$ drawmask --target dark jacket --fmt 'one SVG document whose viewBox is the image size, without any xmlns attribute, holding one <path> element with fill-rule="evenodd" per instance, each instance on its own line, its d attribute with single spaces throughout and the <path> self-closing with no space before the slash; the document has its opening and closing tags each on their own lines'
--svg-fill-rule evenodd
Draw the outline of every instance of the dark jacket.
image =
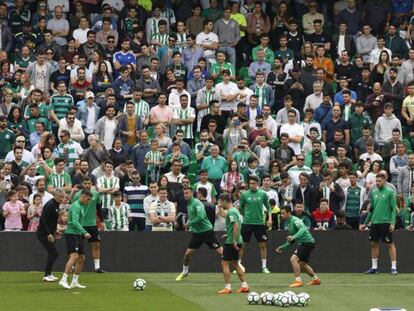
<svg viewBox="0 0 414 311">
<path fill-rule="evenodd" d="M 124 132 L 128 132 L 128 116 L 127 114 L 123 114 L 120 118 L 117 125 L 117 128 L 116 132 L 118 136 L 119 135 L 124 145 L 125 144 L 126 144 L 128 136 L 122 133 Z M 140 116 L 136 115 L 135 116 L 136 131 L 140 131 L 142 128 L 142 124 Z"/>
<path fill-rule="evenodd" d="M 2 46 L 2 50 L 3 50 L 9 54 L 12 51 L 13 47 L 13 38 L 11 28 L 6 25 L 3 24 L 1 28 L 1 34 Z"/>
<path fill-rule="evenodd" d="M 345 36 L 345 48 L 348 52 L 349 56 L 352 58 L 356 51 L 355 44 L 353 39 L 351 35 L 347 34 Z M 334 44 L 335 48 L 335 50 L 334 51 L 331 47 L 332 54 L 336 57 L 338 57 L 340 56 L 338 52 L 337 54 L 337 49 L 339 41 L 339 34 L 335 34 L 332 36 L 332 40 Z"/>
<path fill-rule="evenodd" d="M 315 199 L 315 193 L 312 189 L 312 185 L 308 185 L 305 190 L 303 194 L 300 187 L 298 187 L 294 195 L 295 201 L 296 202 L 300 202 L 304 203 L 305 212 L 306 211 L 311 213 L 316 210 Z"/>
<path fill-rule="evenodd" d="M 46 235 L 53 234 L 56 230 L 58 221 L 59 211 L 59 203 L 53 198 L 46 203 L 43 208 L 41 216 L 39 221 L 38 234 L 39 235 L 48 236 Z"/>
<path fill-rule="evenodd" d="M 329 208 L 335 215 L 336 213 L 336 212 L 340 210 L 342 201 L 344 200 L 344 194 L 343 190 L 339 184 L 334 183 L 334 191 L 330 192 L 329 199 Z M 319 200 L 323 198 L 323 192 L 319 190 Z"/>
</svg>

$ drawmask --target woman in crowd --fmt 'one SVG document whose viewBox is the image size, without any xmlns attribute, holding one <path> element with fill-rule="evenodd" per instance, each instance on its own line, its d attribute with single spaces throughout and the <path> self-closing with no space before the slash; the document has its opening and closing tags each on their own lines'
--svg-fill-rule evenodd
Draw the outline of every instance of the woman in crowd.
<svg viewBox="0 0 414 311">
<path fill-rule="evenodd" d="M 96 67 L 96 71 L 93 77 L 92 83 L 94 92 L 98 97 L 103 97 L 106 90 L 112 86 L 113 80 L 112 75 L 109 71 L 109 69 L 108 65 L 106 61 L 100 61 L 98 67 Z M 91 65 L 93 64 L 92 62 Z"/>
<path fill-rule="evenodd" d="M 223 176 L 220 185 L 222 192 L 232 193 L 233 190 L 239 183 L 244 181 L 243 175 L 239 173 L 238 164 L 236 160 L 233 160 L 229 162 L 228 166 L 228 170 Z"/>
<path fill-rule="evenodd" d="M 28 137 L 28 133 L 27 126 L 22 114 L 20 107 L 16 106 L 15 106 L 11 108 L 7 118 L 8 120 L 8 128 L 12 130 L 16 136 L 16 137 L 22 135 L 26 137 Z"/>
<path fill-rule="evenodd" d="M 128 160 L 128 153 L 123 147 L 122 141 L 120 138 L 116 138 L 113 143 L 112 147 L 113 148 L 109 150 L 109 157 L 112 162 L 113 162 L 114 166 L 115 167 L 116 167 Z"/>
<path fill-rule="evenodd" d="M 157 124 L 155 127 L 155 135 L 154 139 L 157 139 L 159 144 L 159 151 L 163 154 L 165 154 L 169 146 L 172 145 L 172 139 L 169 137 L 165 135 L 166 129 L 164 125 L 162 124 Z"/>
</svg>

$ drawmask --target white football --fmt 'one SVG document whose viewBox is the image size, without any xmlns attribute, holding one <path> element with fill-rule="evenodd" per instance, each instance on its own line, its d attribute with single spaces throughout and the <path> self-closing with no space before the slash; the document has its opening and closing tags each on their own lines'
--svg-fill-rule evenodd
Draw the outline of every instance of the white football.
<svg viewBox="0 0 414 311">
<path fill-rule="evenodd" d="M 143 279 L 137 278 L 139 279 L 137 279 L 133 282 L 133 286 L 135 290 L 141 290 L 141 291 L 145 289 L 146 285 L 146 281 Z"/>
<path fill-rule="evenodd" d="M 263 305 L 272 305 L 274 296 L 273 295 L 272 293 L 267 293 L 264 295 L 263 296 L 261 300 Z"/>
<path fill-rule="evenodd" d="M 305 307 L 308 303 L 308 301 L 305 295 L 303 294 L 305 293 L 301 293 L 297 295 L 298 303 L 295 305 L 298 307 Z"/>
<path fill-rule="evenodd" d="M 252 293 L 248 293 L 246 297 L 247 297 L 247 300 L 249 304 L 258 304 L 260 300 L 260 298 L 259 294 L 255 292 L 250 292 Z"/>
<path fill-rule="evenodd" d="M 279 296 L 279 298 L 280 306 L 285 307 L 289 307 L 290 305 L 289 301 L 290 301 L 289 297 L 283 294 Z"/>
</svg>

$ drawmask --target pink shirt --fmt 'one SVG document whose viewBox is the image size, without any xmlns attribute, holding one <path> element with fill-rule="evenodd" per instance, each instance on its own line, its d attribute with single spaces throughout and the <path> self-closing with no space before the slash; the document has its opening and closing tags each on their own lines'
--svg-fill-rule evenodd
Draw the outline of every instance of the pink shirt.
<svg viewBox="0 0 414 311">
<path fill-rule="evenodd" d="M 172 117 L 173 117 L 173 113 L 172 109 L 168 106 L 165 106 L 165 108 L 160 109 L 159 105 L 156 106 L 152 108 L 150 113 L 155 116 L 158 121 L 162 122 L 171 121 Z"/>
<path fill-rule="evenodd" d="M 22 223 L 21 218 L 20 209 L 24 207 L 24 203 L 18 200 L 15 204 L 14 204 L 9 201 L 5 203 L 3 207 L 3 211 L 6 211 L 10 213 L 6 216 L 5 223 L 5 229 L 22 229 Z"/>
</svg>

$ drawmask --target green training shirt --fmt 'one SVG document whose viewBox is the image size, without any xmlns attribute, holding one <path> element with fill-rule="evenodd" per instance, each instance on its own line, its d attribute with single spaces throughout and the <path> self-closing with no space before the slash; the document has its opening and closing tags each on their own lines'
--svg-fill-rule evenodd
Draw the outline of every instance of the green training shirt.
<svg viewBox="0 0 414 311">
<path fill-rule="evenodd" d="M 305 225 L 302 220 L 295 216 L 291 216 L 290 218 L 285 221 L 285 225 L 287 224 L 289 235 L 293 237 L 293 242 L 291 242 L 287 241 L 286 243 L 281 246 L 283 250 L 284 249 L 288 247 L 294 242 L 296 242 L 300 245 L 304 244 L 305 243 L 314 243 L 315 241 L 313 237 Z"/>
<path fill-rule="evenodd" d="M 257 191 L 253 191 L 249 190 L 243 193 L 242 194 L 240 200 L 240 212 L 244 217 L 243 224 L 263 225 L 265 221 L 263 215 L 263 207 L 266 207 L 267 212 L 271 214 L 271 208 L 269 204 L 267 194 L 262 190 L 258 189 Z"/>
<path fill-rule="evenodd" d="M 188 223 L 190 227 L 192 232 L 197 233 L 202 233 L 213 229 L 213 227 L 207 216 L 203 203 L 195 198 L 189 200 L 187 207 L 189 219 Z"/>
<path fill-rule="evenodd" d="M 238 227 L 237 232 L 237 236 L 236 243 L 241 245 L 243 241 L 241 235 L 241 229 L 242 217 L 239 211 L 235 208 L 233 207 L 228 210 L 226 217 L 226 232 L 227 236 L 226 240 L 226 244 L 233 244 L 233 232 L 234 234 L 233 227 L 234 223 L 237 223 Z"/>
<path fill-rule="evenodd" d="M 69 210 L 69 216 L 67 228 L 65 231 L 65 234 L 71 234 L 84 235 L 88 232 L 82 227 L 81 223 L 83 220 L 86 208 L 85 206 L 80 203 L 80 201 L 75 201 L 71 206 Z"/>
<path fill-rule="evenodd" d="M 96 219 L 97 205 L 101 203 L 99 191 L 98 193 L 96 190 L 91 189 L 92 196 L 91 200 L 86 209 L 84 215 L 83 219 L 81 223 L 82 227 L 89 226 L 96 226 Z M 73 202 L 78 201 L 80 197 L 82 190 L 81 190 L 77 192 L 73 198 Z"/>
<path fill-rule="evenodd" d="M 374 224 L 395 224 L 396 218 L 396 193 L 392 190 L 384 186 L 373 191 L 371 195 L 371 207 L 365 222 L 366 225 L 370 222 Z"/>
</svg>

